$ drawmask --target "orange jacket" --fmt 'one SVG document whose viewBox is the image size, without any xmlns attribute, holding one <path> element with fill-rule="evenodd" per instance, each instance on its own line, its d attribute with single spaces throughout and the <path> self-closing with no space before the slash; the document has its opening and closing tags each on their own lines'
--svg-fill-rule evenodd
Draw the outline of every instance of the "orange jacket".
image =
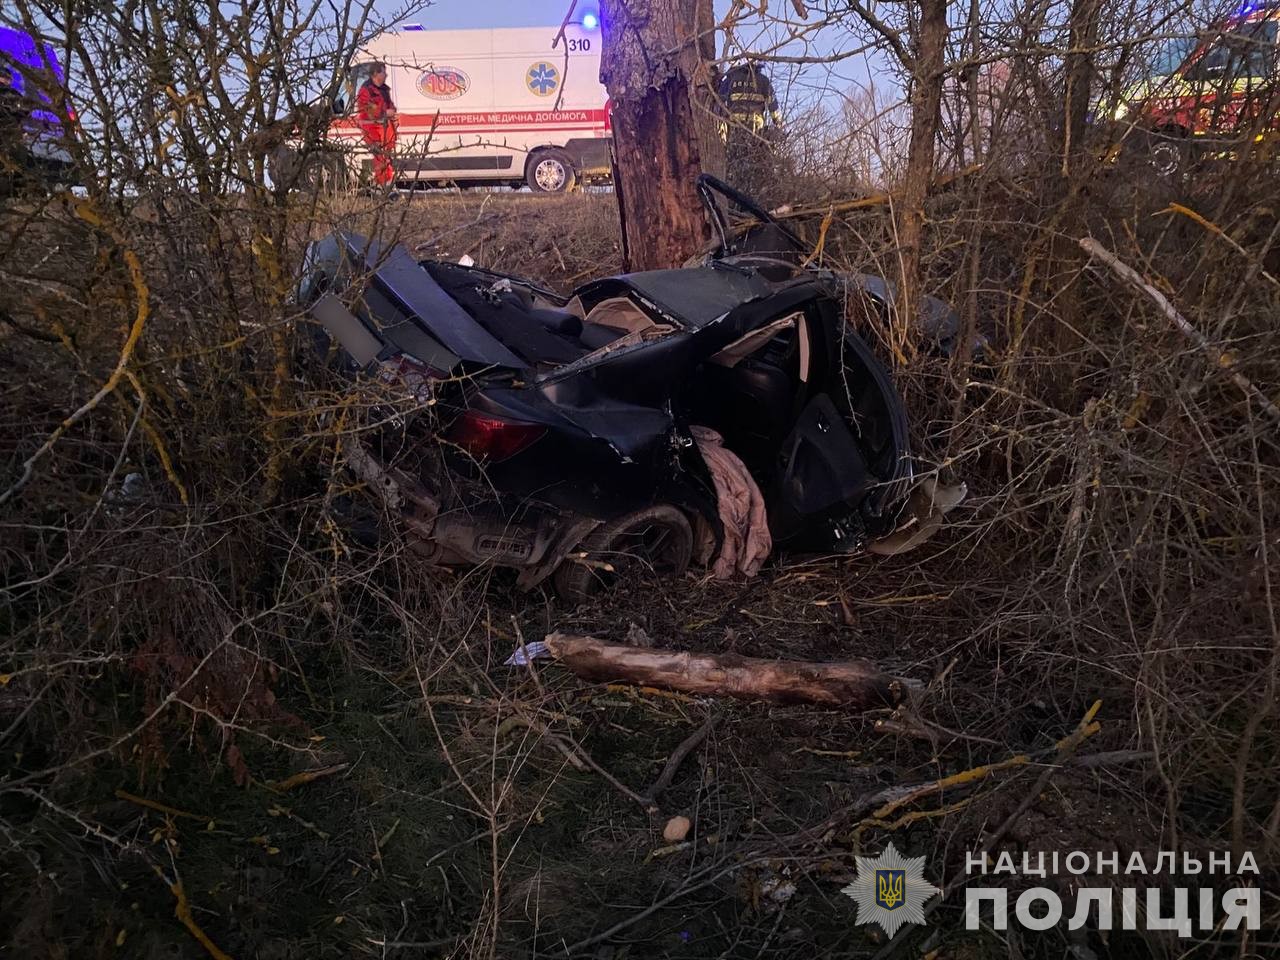
<svg viewBox="0 0 1280 960">
<path fill-rule="evenodd" d="M 377 85 L 370 78 L 361 85 L 357 98 L 357 111 L 361 125 L 382 125 L 388 120 L 387 112 L 395 108 L 388 85 Z"/>
</svg>

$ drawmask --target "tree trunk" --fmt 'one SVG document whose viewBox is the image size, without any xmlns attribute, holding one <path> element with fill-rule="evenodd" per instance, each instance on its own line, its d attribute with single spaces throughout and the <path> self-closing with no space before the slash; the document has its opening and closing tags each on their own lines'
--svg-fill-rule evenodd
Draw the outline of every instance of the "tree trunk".
<svg viewBox="0 0 1280 960">
<path fill-rule="evenodd" d="M 680 265 L 704 245 L 708 232 L 694 184 L 702 169 L 704 147 L 711 154 L 714 125 L 705 107 L 711 83 L 707 65 L 711 0 L 604 0 L 601 11 L 603 38 L 601 78 L 611 96 L 616 187 L 623 218 L 625 265 L 628 270 L 658 269 Z"/>
<path fill-rule="evenodd" d="M 718 88 L 719 75 L 713 65 L 717 55 L 714 30 L 716 22 L 713 0 L 695 0 L 696 47 L 698 59 L 692 90 L 692 97 L 702 171 L 724 178 L 727 166 L 725 142 L 721 139 L 720 124 L 723 111 Z"/>
<path fill-rule="evenodd" d="M 1053 190 L 1058 206 L 1055 216 L 1060 223 L 1075 223 L 1082 207 L 1083 195 L 1097 162 L 1086 152 L 1087 112 L 1092 96 L 1092 82 L 1095 69 L 1093 48 L 1096 44 L 1101 6 L 1100 0 L 1073 0 L 1068 17 L 1070 51 L 1065 59 L 1059 167 Z M 1054 234 L 1051 247 L 1052 270 L 1048 275 L 1054 285 L 1056 323 L 1046 326 L 1048 351 L 1062 355 L 1073 354 L 1079 342 L 1077 331 L 1085 329 L 1080 310 L 1080 284 L 1085 262 L 1079 247 L 1067 236 L 1059 232 Z M 1064 403 L 1069 404 L 1075 378 L 1073 362 L 1058 365 L 1056 380 Z"/>
<path fill-rule="evenodd" d="M 1073 0 L 1069 16 L 1069 52 L 1066 57 L 1063 120 L 1063 139 L 1061 147 L 1061 175 L 1068 179 L 1079 174 L 1079 162 L 1084 153 L 1084 143 L 1094 68 L 1094 54 L 1091 48 L 1096 44 L 1101 0 Z"/>
<path fill-rule="evenodd" d="M 909 333 L 914 324 L 922 294 L 920 268 L 924 218 L 924 205 L 934 173 L 936 140 L 939 123 L 943 80 L 943 67 L 948 30 L 946 0 L 920 0 L 920 19 L 913 60 L 911 105 L 912 117 L 907 166 L 897 227 L 901 277 L 894 334 L 902 357 L 913 347 Z"/>
</svg>

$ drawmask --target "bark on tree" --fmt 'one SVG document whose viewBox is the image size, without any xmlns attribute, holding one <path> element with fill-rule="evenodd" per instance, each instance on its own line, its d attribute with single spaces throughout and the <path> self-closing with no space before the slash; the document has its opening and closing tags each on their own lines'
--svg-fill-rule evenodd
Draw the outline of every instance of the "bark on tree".
<svg viewBox="0 0 1280 960">
<path fill-rule="evenodd" d="M 692 94 L 695 123 L 697 125 L 701 170 L 723 178 L 726 174 L 726 144 L 721 138 L 720 123 L 724 109 L 718 89 L 719 73 L 713 64 L 717 57 L 715 41 L 715 26 L 717 22 L 714 10 L 714 0 L 695 0 L 695 32 L 698 59 Z"/>
<path fill-rule="evenodd" d="M 1079 161 L 1084 154 L 1084 144 L 1094 68 L 1094 54 L 1091 48 L 1096 44 L 1101 6 L 1100 0 L 1073 0 L 1069 16 L 1069 52 L 1066 57 L 1063 130 L 1064 134 L 1061 150 L 1061 174 L 1066 179 L 1079 173 Z"/>
<path fill-rule="evenodd" d="M 901 277 L 897 301 L 896 335 L 906 354 L 912 346 L 909 335 L 922 295 L 920 277 L 921 250 L 924 222 L 924 205 L 934 173 L 936 143 L 943 86 L 943 67 L 948 31 L 946 0 L 920 0 L 920 19 L 912 55 L 911 127 L 907 165 L 897 226 Z"/>
<path fill-rule="evenodd" d="M 1092 98 L 1095 54 L 1102 0 L 1072 0 L 1068 18 L 1070 52 L 1066 55 L 1059 151 L 1059 174 L 1052 188 L 1058 208 L 1054 215 L 1057 222 L 1070 224 L 1076 221 L 1082 208 L 1083 196 L 1097 161 L 1086 152 L 1087 110 Z M 1053 235 L 1051 250 L 1052 276 L 1058 278 L 1054 292 L 1058 322 L 1047 326 L 1047 349 L 1063 354 L 1073 353 L 1078 343 L 1076 331 L 1081 329 L 1081 291 L 1080 284 L 1084 263 L 1080 249 L 1066 236 L 1059 232 Z M 1056 382 L 1063 394 L 1061 402 L 1068 403 L 1075 377 L 1072 362 L 1058 366 Z"/>
<path fill-rule="evenodd" d="M 708 62 L 714 54 L 711 0 L 604 0 L 601 7 L 603 42 L 601 78 L 611 96 L 616 189 L 623 217 L 625 261 L 629 271 L 678 266 L 703 246 L 709 231 L 694 188 L 705 159 L 719 154 L 719 140 L 710 106 L 712 83 Z"/>
</svg>

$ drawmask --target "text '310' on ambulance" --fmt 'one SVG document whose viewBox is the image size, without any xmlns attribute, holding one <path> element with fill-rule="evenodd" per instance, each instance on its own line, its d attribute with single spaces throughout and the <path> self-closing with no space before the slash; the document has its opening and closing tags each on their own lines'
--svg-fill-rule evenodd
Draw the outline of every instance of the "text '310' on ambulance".
<svg viewBox="0 0 1280 960">
<path fill-rule="evenodd" d="M 347 75 L 329 136 L 349 148 L 354 167 L 365 178 L 372 159 L 352 110 L 359 90 L 376 62 L 386 63 L 388 83 L 398 116 L 398 137 L 393 159 L 396 182 L 402 186 L 437 183 L 527 185 L 536 192 L 564 192 L 585 181 L 608 178 L 610 125 L 607 93 L 599 79 L 601 41 L 596 16 L 588 12 L 566 26 L 564 39 L 552 49 L 560 26 L 431 32 L 413 24 L 380 35 L 363 48 Z"/>
</svg>

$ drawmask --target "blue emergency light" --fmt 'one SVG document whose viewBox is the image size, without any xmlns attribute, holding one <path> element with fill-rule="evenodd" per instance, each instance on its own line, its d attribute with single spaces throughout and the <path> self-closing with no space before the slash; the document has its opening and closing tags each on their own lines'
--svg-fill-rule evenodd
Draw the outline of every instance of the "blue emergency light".
<svg viewBox="0 0 1280 960">
<path fill-rule="evenodd" d="M 9 75 L 12 88 L 19 93 L 26 93 L 26 78 L 19 65 L 30 71 L 49 70 L 60 85 L 65 83 L 65 73 L 58 59 L 56 49 L 53 44 L 20 30 L 0 26 L 0 70 L 5 70 Z M 33 119 L 56 124 L 62 121 L 56 113 L 37 109 L 30 114 Z M 49 93 L 39 88 L 34 94 L 36 98 L 46 104 L 53 105 Z"/>
<path fill-rule="evenodd" d="M 594 13 L 589 12 L 583 14 L 582 21 L 583 29 L 592 30 L 596 29 L 599 23 L 598 16 Z"/>
<path fill-rule="evenodd" d="M 1246 19 L 1259 12 L 1276 7 L 1274 0 L 1246 0 L 1238 9 L 1231 14 L 1229 19 L 1234 20 Z"/>
</svg>

